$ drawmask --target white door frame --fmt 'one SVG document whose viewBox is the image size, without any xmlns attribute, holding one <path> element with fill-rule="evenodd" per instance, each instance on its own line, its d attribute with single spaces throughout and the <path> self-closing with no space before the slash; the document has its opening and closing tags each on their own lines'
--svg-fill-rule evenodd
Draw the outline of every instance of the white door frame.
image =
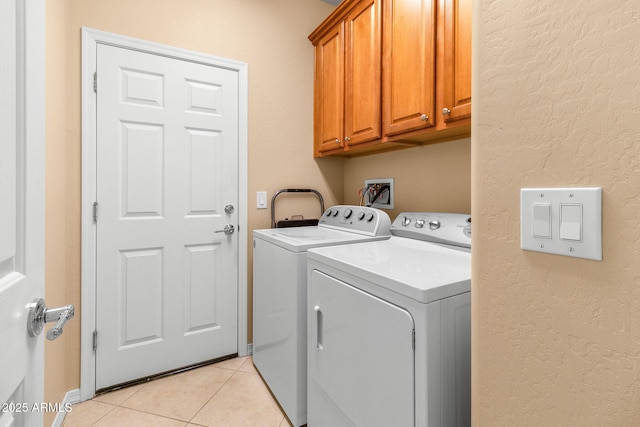
<svg viewBox="0 0 640 427">
<path fill-rule="evenodd" d="M 213 56 L 83 27 L 82 32 L 82 183 L 81 290 L 81 365 L 80 398 L 83 402 L 94 397 L 96 372 L 93 345 L 93 333 L 96 327 L 96 225 L 93 220 L 93 204 L 96 199 L 96 95 L 93 88 L 98 43 L 136 50 L 143 52 L 230 69 L 238 72 L 239 80 L 239 158 L 238 231 L 246 233 L 248 229 L 247 223 L 247 207 L 248 109 L 248 67 L 246 63 Z M 247 289 L 247 239 L 244 234 L 240 234 L 238 244 L 238 355 L 243 356 L 248 354 L 247 328 L 248 324 Z"/>
</svg>

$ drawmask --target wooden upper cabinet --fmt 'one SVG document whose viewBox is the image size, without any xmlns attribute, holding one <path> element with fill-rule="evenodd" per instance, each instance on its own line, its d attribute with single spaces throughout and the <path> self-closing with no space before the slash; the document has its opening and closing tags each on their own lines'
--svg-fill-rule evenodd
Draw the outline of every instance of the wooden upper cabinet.
<svg viewBox="0 0 640 427">
<path fill-rule="evenodd" d="M 316 46 L 315 70 L 314 117 L 314 155 L 317 156 L 321 154 L 337 150 L 342 150 L 344 146 L 343 137 L 344 102 L 344 23 L 340 22 L 321 38 Z"/>
<path fill-rule="evenodd" d="M 381 36 L 380 0 L 366 0 L 358 3 L 351 11 L 347 17 L 345 24 L 346 33 L 345 44 L 346 65 L 345 70 L 345 116 L 344 127 L 346 144 L 351 146 L 380 139 L 381 133 Z"/>
<path fill-rule="evenodd" d="M 440 31 L 438 55 L 438 72 L 441 77 L 438 81 L 438 113 L 443 118 L 441 127 L 445 128 L 470 123 L 471 111 L 471 83 L 472 9 L 471 0 L 439 0 L 439 11 L 438 18 Z"/>
<path fill-rule="evenodd" d="M 358 2 L 346 2 L 348 7 L 343 17 L 309 36 L 316 49 L 314 136 L 314 156 L 323 155 L 348 150 L 352 146 L 381 139 L 381 129 L 380 94 L 381 88 L 381 33 L 380 0 L 362 0 Z"/>
<path fill-rule="evenodd" d="M 384 2 L 383 89 L 383 135 L 391 136 L 428 128 L 434 126 L 435 122 L 434 114 L 435 100 L 436 13 L 435 0 L 389 0 Z"/>
<path fill-rule="evenodd" d="M 334 11 L 309 37 L 316 50 L 314 125 L 314 156 L 339 155 L 349 156 L 462 137 L 470 135 L 471 95 L 471 0 L 344 0 Z"/>
</svg>

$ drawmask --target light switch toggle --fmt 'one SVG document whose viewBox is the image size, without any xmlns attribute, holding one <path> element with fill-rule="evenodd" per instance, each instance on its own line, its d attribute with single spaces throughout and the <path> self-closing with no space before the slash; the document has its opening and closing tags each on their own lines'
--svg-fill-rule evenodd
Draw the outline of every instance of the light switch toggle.
<svg viewBox="0 0 640 427">
<path fill-rule="evenodd" d="M 583 206 L 582 204 L 560 204 L 560 240 L 578 241 L 578 242 L 582 241 Z"/>
<path fill-rule="evenodd" d="M 538 238 L 551 238 L 551 205 L 548 203 L 534 203 L 532 206 L 533 211 L 532 232 L 532 236 Z"/>
<path fill-rule="evenodd" d="M 257 201 L 256 203 L 257 209 L 266 209 L 267 207 L 267 192 L 265 191 L 258 191 L 257 194 Z"/>
</svg>

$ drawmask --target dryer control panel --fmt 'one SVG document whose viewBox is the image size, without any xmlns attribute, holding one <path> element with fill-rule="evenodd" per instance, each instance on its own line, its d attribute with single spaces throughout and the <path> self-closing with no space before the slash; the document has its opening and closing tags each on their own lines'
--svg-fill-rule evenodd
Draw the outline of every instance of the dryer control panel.
<svg viewBox="0 0 640 427">
<path fill-rule="evenodd" d="M 386 236 L 390 235 L 390 230 L 391 221 L 387 213 L 381 210 L 374 208 L 361 206 L 341 205 L 336 205 L 326 210 L 320 219 L 318 226 L 337 229 L 373 236 Z"/>
<path fill-rule="evenodd" d="M 447 245 L 457 246 L 467 248 L 471 248 L 471 218 L 470 214 L 427 212 L 403 212 L 396 218 L 391 227 L 391 231 L 392 235 L 437 243 Z"/>
</svg>

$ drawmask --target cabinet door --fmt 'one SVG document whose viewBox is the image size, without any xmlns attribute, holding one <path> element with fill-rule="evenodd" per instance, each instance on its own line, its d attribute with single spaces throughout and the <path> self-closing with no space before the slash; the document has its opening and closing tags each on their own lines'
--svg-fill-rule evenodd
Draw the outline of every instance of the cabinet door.
<svg viewBox="0 0 640 427">
<path fill-rule="evenodd" d="M 435 85 L 435 0 L 395 0 L 385 2 L 384 10 L 383 49 L 383 135 L 390 136 L 434 126 Z"/>
<path fill-rule="evenodd" d="M 381 112 L 380 108 L 381 88 L 381 38 L 380 1 L 372 0 L 366 0 L 359 3 L 350 13 L 346 20 L 345 52 L 346 56 L 345 79 L 345 140 L 347 145 L 353 145 L 381 138 Z"/>
<path fill-rule="evenodd" d="M 441 40 L 440 53 L 438 59 L 441 63 L 441 79 L 438 89 L 441 99 L 438 114 L 442 114 L 445 124 L 456 124 L 461 120 L 471 118 L 471 77 L 472 9 L 471 0 L 440 0 L 439 11 L 443 31 Z"/>
<path fill-rule="evenodd" d="M 315 127 L 314 131 L 315 145 L 314 155 L 316 155 L 343 148 L 344 86 L 344 33 L 343 29 L 344 23 L 341 22 L 325 35 L 316 46 L 315 95 Z"/>
</svg>

